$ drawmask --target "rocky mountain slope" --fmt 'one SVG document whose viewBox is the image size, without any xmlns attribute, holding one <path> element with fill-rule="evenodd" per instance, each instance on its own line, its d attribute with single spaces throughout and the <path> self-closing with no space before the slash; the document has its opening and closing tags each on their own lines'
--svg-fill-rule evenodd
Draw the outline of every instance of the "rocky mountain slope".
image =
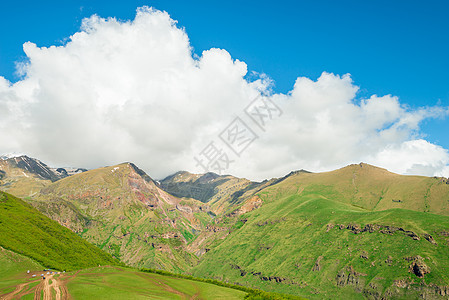
<svg viewBox="0 0 449 300">
<path fill-rule="evenodd" d="M 115 166 L 102 168 L 89 171 L 62 179 L 47 186 L 34 196 L 31 203 L 48 216 L 76 232 L 84 238 L 130 265 L 137 267 L 159 268 L 174 271 L 182 271 L 195 264 L 198 258 L 194 253 L 202 250 L 199 248 L 186 251 L 186 246 L 203 231 L 207 230 L 207 226 L 214 216 L 209 210 L 208 205 L 193 199 L 181 199 L 171 195 L 164 191 L 146 174 L 131 163 L 126 163 Z"/>
<path fill-rule="evenodd" d="M 51 168 L 39 160 L 23 155 L 20 156 L 2 156 L 0 159 L 0 186 L 1 190 L 7 191 L 19 197 L 29 197 L 40 191 L 41 188 L 55 181 L 69 176 L 87 171 L 86 169 L 78 168 Z"/>
</svg>

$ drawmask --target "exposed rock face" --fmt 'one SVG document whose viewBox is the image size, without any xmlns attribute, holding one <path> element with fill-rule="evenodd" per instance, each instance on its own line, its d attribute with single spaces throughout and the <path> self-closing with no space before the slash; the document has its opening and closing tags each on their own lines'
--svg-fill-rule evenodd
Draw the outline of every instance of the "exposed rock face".
<svg viewBox="0 0 449 300">
<path fill-rule="evenodd" d="M 294 282 L 291 280 L 283 277 L 275 276 L 267 276 L 262 274 L 261 272 L 247 271 L 238 265 L 232 264 L 230 264 L 231 268 L 232 269 L 239 270 L 242 277 L 248 274 L 258 277 L 263 281 L 267 281 L 279 283 L 283 283 L 282 282 L 291 284 Z"/>
<path fill-rule="evenodd" d="M 424 238 L 428 241 L 434 245 L 438 245 L 437 244 L 436 242 L 430 234 L 424 234 Z"/>
<path fill-rule="evenodd" d="M 369 224 L 365 225 L 365 226 L 363 230 L 364 232 L 368 231 L 366 232 L 372 233 L 379 230 L 380 226 L 381 225 L 372 224 Z"/>
<path fill-rule="evenodd" d="M 368 253 L 364 251 L 360 256 L 362 258 L 367 260 L 369 257 L 368 258 Z"/>
<path fill-rule="evenodd" d="M 355 234 L 358 234 L 366 232 L 372 233 L 375 232 L 379 232 L 383 234 L 393 235 L 394 233 L 398 232 L 410 237 L 414 240 L 420 240 L 420 238 L 415 232 L 407 230 L 403 228 L 394 226 L 386 225 L 371 224 L 367 224 L 362 228 L 357 224 L 351 223 L 345 226 L 341 224 L 335 226 L 338 228 L 341 230 L 346 228 Z M 425 239 L 431 243 L 437 245 L 436 241 L 434 240 L 432 236 L 428 234 L 424 234 Z M 333 224 L 327 224 L 326 232 L 329 232 L 334 226 Z"/>
<path fill-rule="evenodd" d="M 365 274 L 357 272 L 356 272 L 352 266 L 348 266 L 347 268 L 342 270 L 337 274 L 336 279 L 337 286 L 341 286 L 341 287 L 349 285 L 353 286 L 355 291 L 359 293 L 363 291 L 365 280 L 361 277 L 367 275 Z"/>
<path fill-rule="evenodd" d="M 323 256 L 319 256 L 316 261 L 313 267 L 312 266 L 312 271 L 320 271 L 321 269 L 320 263 L 323 258 Z"/>
<path fill-rule="evenodd" d="M 355 234 L 361 233 L 362 231 L 359 225 L 355 224 L 350 224 L 345 227 L 349 230 L 350 230 Z"/>
<path fill-rule="evenodd" d="M 240 208 L 234 211 L 227 216 L 232 217 L 234 217 L 242 215 L 246 213 L 254 210 L 260 207 L 263 203 L 262 199 L 260 197 L 256 195 L 247 200 Z M 269 222 L 270 224 L 279 223 L 286 220 L 283 218 L 279 220 L 274 220 L 266 221 L 266 223 L 262 225 L 258 225 L 260 226 L 267 225 Z"/>
<path fill-rule="evenodd" d="M 286 222 L 286 218 L 282 217 L 284 218 L 271 220 L 266 220 L 262 222 L 258 222 L 256 225 L 260 227 L 268 225 L 272 225 L 284 222 L 285 220 Z"/>
<path fill-rule="evenodd" d="M 408 261 L 412 261 L 412 263 L 409 268 L 409 272 L 414 273 L 417 277 L 422 278 L 431 271 L 429 267 L 424 263 L 424 259 L 420 256 L 419 255 L 415 257 L 410 257 L 404 258 Z"/>
<path fill-rule="evenodd" d="M 389 265 L 391 265 L 393 261 L 393 257 L 391 256 L 387 256 L 389 257 L 385 260 L 385 264 L 386 263 Z"/>
<path fill-rule="evenodd" d="M 448 299 L 449 293 L 449 286 L 440 286 L 433 284 L 427 284 L 423 282 L 418 284 L 412 281 L 410 282 L 404 279 L 394 280 L 393 286 L 403 289 L 407 292 L 406 293 L 414 292 L 416 296 L 413 298 L 426 299 Z M 394 298 L 394 294 L 392 294 L 390 298 Z"/>
</svg>

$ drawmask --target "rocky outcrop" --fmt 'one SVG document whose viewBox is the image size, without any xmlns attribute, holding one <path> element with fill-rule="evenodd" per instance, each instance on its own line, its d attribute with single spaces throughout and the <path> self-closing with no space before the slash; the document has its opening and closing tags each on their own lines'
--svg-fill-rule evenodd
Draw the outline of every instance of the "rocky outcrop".
<svg viewBox="0 0 449 300">
<path fill-rule="evenodd" d="M 242 277 L 248 274 L 258 277 L 263 281 L 267 281 L 279 283 L 283 283 L 294 284 L 294 282 L 290 279 L 278 276 L 269 276 L 265 275 L 260 272 L 251 271 L 247 271 L 238 265 L 234 264 L 230 264 L 231 268 L 232 269 L 239 270 Z"/>
<path fill-rule="evenodd" d="M 285 220 L 286 222 L 286 218 L 280 218 L 282 219 L 266 220 L 265 221 L 256 223 L 256 225 L 260 227 L 268 225 L 272 225 L 284 222 Z"/>
<path fill-rule="evenodd" d="M 227 215 L 227 216 L 232 217 L 236 217 L 242 215 L 246 213 L 254 210 L 260 207 L 263 203 L 262 199 L 258 196 L 256 195 L 247 200 L 241 207 Z"/>
<path fill-rule="evenodd" d="M 365 259 L 365 260 L 369 259 L 368 254 L 366 251 L 364 251 L 360 254 L 360 258 Z"/>
<path fill-rule="evenodd" d="M 430 234 L 424 234 L 424 238 L 432 244 L 434 245 L 438 245 L 437 244 L 436 242 Z"/>
<path fill-rule="evenodd" d="M 313 267 L 312 266 L 312 271 L 319 271 L 321 270 L 321 266 L 320 263 L 323 258 L 323 256 L 319 256 L 316 261 Z"/>
<path fill-rule="evenodd" d="M 213 232 L 219 232 L 228 230 L 228 228 L 226 227 L 220 227 L 212 225 L 207 225 L 206 227 L 206 231 Z"/>
<path fill-rule="evenodd" d="M 408 281 L 403 279 L 393 281 L 393 286 L 402 289 L 405 294 L 416 295 L 415 297 L 408 297 L 408 298 L 431 299 L 448 299 L 449 293 L 449 286 L 440 286 L 433 284 L 426 284 L 425 282 L 417 283 L 413 281 Z M 394 293 L 390 293 L 392 294 L 390 298 L 395 298 L 396 295 Z M 400 290 L 396 290 L 396 294 L 400 293 Z"/>
<path fill-rule="evenodd" d="M 350 230 L 352 233 L 357 234 L 368 232 L 370 233 L 379 232 L 383 234 L 393 235 L 395 233 L 400 233 L 409 237 L 415 240 L 420 240 L 420 238 L 415 232 L 408 230 L 403 229 L 405 228 L 395 226 L 374 224 L 366 224 L 363 228 L 357 224 L 351 223 L 347 225 L 339 224 L 334 227 L 341 229 L 339 230 L 345 229 Z M 424 234 L 424 238 L 433 245 L 437 245 L 436 241 L 433 238 L 430 234 Z M 327 224 L 326 228 L 326 232 L 329 232 L 334 226 L 333 224 Z M 449 237 L 449 232 L 448 235 Z"/>
<path fill-rule="evenodd" d="M 430 273 L 430 269 L 424 262 L 424 258 L 418 255 L 419 256 L 413 257 L 408 257 L 404 259 L 412 262 L 412 263 L 409 268 L 409 272 L 414 274 L 418 277 L 420 278 L 424 278 L 425 274 L 426 274 Z"/>
<path fill-rule="evenodd" d="M 336 282 L 337 286 L 343 287 L 348 285 L 353 287 L 356 292 L 362 292 L 364 288 L 365 282 L 364 276 L 367 276 L 367 274 L 360 273 L 355 271 L 355 269 L 351 266 L 346 267 L 348 268 L 343 269 L 339 272 L 338 273 L 336 277 Z"/>
</svg>

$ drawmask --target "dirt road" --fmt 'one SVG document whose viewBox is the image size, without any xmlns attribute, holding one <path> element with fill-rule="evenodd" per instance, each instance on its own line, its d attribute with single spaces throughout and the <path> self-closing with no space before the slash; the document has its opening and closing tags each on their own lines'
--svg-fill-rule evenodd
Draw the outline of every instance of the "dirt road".
<svg viewBox="0 0 449 300">
<path fill-rule="evenodd" d="M 71 299 L 66 285 L 66 281 L 64 280 L 65 274 L 60 274 L 55 278 L 54 276 L 57 274 L 46 274 L 46 272 L 33 272 L 27 275 L 27 277 L 31 277 L 34 274 L 40 277 L 34 277 L 37 279 L 24 283 L 22 283 L 16 286 L 14 291 L 4 295 L 0 295 L 0 299 L 3 300 L 19 299 L 24 296 L 30 294 L 34 294 L 34 300 L 62 300 Z M 43 273 L 45 274 L 45 280 L 39 275 Z M 36 286 L 35 283 L 39 283 Z"/>
</svg>

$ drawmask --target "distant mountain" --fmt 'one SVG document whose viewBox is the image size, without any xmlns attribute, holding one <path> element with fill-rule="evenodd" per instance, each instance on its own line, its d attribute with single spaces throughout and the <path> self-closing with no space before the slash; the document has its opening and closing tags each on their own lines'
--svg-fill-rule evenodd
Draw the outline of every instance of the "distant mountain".
<svg viewBox="0 0 449 300">
<path fill-rule="evenodd" d="M 45 266 L 61 270 L 71 270 L 101 265 L 118 263 L 109 255 L 75 234 L 71 231 L 45 216 L 37 210 L 27 203 L 7 193 L 0 192 L 0 246 L 13 252 L 21 254 L 34 260 Z"/>
<path fill-rule="evenodd" d="M 0 189 L 11 193 L 19 197 L 28 197 L 38 192 L 43 187 L 53 182 L 69 176 L 87 171 L 86 169 L 80 168 L 51 168 L 44 163 L 37 159 L 29 157 L 25 155 L 9 155 L 1 157 L 0 161 Z"/>
<path fill-rule="evenodd" d="M 239 178 L 229 175 L 219 175 L 211 172 L 203 174 L 193 174 L 186 171 L 181 171 L 167 177 L 160 181 L 161 188 L 170 193 L 178 197 L 191 198 L 201 201 L 210 205 L 212 211 L 217 214 L 228 213 L 238 208 L 243 202 L 251 197 L 257 192 L 269 186 L 277 183 L 298 172 L 308 172 L 304 170 L 293 172 L 282 178 L 278 179 L 276 178 L 259 182 L 254 182 L 243 178 Z"/>
<path fill-rule="evenodd" d="M 87 171 L 87 169 L 79 168 L 50 168 L 44 163 L 37 159 L 29 157 L 25 155 L 15 156 L 8 155 L 0 157 L 3 162 L 3 165 L 6 164 L 13 168 L 19 168 L 31 174 L 38 176 L 44 180 L 56 181 L 60 179 L 64 178 L 68 176 Z"/>
</svg>

